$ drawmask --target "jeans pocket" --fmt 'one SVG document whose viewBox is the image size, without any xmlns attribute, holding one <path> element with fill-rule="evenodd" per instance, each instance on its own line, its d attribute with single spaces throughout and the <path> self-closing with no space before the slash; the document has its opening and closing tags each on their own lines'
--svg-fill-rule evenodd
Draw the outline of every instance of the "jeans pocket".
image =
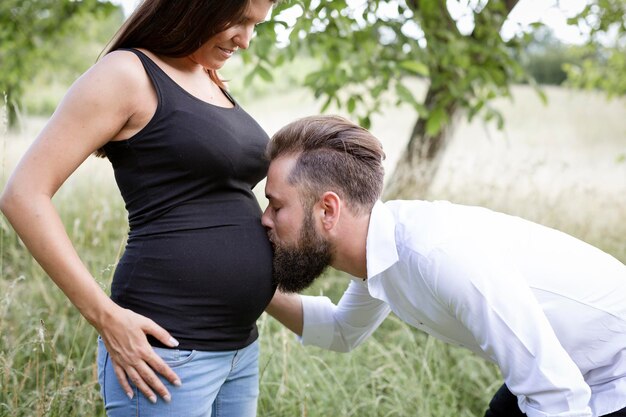
<svg viewBox="0 0 626 417">
<path fill-rule="evenodd" d="M 196 350 L 169 349 L 167 348 L 153 347 L 153 349 L 158 356 L 170 367 L 175 367 L 183 365 L 189 362 L 196 356 L 197 352 Z"/>
</svg>

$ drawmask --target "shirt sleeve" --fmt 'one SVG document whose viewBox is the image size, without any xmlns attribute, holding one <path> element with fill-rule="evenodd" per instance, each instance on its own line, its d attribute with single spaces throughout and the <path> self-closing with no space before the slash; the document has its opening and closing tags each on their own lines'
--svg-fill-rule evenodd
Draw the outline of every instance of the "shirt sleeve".
<svg viewBox="0 0 626 417">
<path fill-rule="evenodd" d="M 339 352 L 347 352 L 353 349 L 374 332 L 377 327 L 381 324 L 390 312 L 390 308 L 386 303 L 371 296 L 368 291 L 367 284 L 359 280 L 352 280 L 338 304 L 334 305 L 328 297 L 318 296 L 301 296 L 303 309 L 303 331 L 301 340 L 304 345 L 312 345 Z"/>
<path fill-rule="evenodd" d="M 491 253 L 489 257 L 473 248 L 436 250 L 431 259 L 434 293 L 448 310 L 467 328 L 483 351 L 499 366 L 509 390 L 517 396 L 521 410 L 531 417 L 592 417 L 589 405 L 591 392 L 577 366 L 561 345 L 541 307 L 520 272 L 504 260 L 504 256 Z"/>
</svg>

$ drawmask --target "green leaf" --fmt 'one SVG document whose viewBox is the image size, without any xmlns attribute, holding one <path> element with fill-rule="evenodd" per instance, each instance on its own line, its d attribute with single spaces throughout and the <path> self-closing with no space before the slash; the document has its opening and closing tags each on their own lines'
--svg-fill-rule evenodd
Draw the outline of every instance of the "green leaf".
<svg viewBox="0 0 626 417">
<path fill-rule="evenodd" d="M 352 114 L 354 111 L 356 107 L 356 100 L 354 96 L 352 96 L 348 99 L 347 104 L 347 108 L 348 112 Z"/>
<path fill-rule="evenodd" d="M 317 81 L 322 78 L 325 78 L 325 75 L 326 71 L 314 71 L 316 72 L 311 72 L 307 74 L 303 82 L 306 85 L 312 86 L 317 84 Z"/>
<path fill-rule="evenodd" d="M 256 71 L 261 78 L 265 81 L 270 82 L 273 80 L 273 77 L 269 70 L 268 70 L 260 64 L 256 67 Z"/>
<path fill-rule="evenodd" d="M 243 51 L 240 55 L 244 64 L 249 64 L 252 62 L 252 58 L 250 53 L 247 51 Z"/>
<path fill-rule="evenodd" d="M 329 107 L 333 99 L 333 96 L 328 96 L 328 97 L 322 107 L 320 111 L 322 113 L 324 113 Z"/>
<path fill-rule="evenodd" d="M 396 93 L 401 101 L 403 101 L 411 104 L 415 104 L 416 102 L 415 98 L 411 92 L 407 87 L 402 84 L 398 82 L 397 84 L 396 82 Z"/>
<path fill-rule="evenodd" d="M 274 66 L 278 67 L 283 65 L 284 64 L 286 60 L 286 56 L 284 54 L 280 54 L 275 60 L 274 62 Z"/>
<path fill-rule="evenodd" d="M 244 81 L 244 85 L 246 86 L 251 86 L 255 75 L 255 70 L 251 71 L 245 76 Z"/>
<path fill-rule="evenodd" d="M 445 112 L 442 108 L 438 107 L 433 110 L 430 114 L 426 123 L 426 133 L 430 136 L 434 136 L 438 134 L 442 129 L 447 121 L 447 116 Z"/>
<path fill-rule="evenodd" d="M 424 76 L 429 76 L 429 69 L 424 63 L 416 61 L 410 60 L 406 60 L 408 61 L 403 61 L 398 64 L 400 67 L 414 74 Z"/>
<path fill-rule="evenodd" d="M 358 117 L 359 125 L 362 127 L 366 129 L 370 129 L 371 127 L 371 120 L 369 116 Z"/>
</svg>

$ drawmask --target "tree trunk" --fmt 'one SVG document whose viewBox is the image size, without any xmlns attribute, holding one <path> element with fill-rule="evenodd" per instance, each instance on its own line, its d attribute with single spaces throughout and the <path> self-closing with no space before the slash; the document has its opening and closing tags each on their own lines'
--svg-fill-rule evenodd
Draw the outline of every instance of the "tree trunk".
<svg viewBox="0 0 626 417">
<path fill-rule="evenodd" d="M 0 104 L 0 107 L 4 107 L 7 126 L 0 126 L 8 129 L 14 129 L 19 127 L 19 110 L 20 110 L 14 97 L 14 92 L 13 88 L 9 87 L 4 93 L 2 99 L 3 103 Z"/>
<path fill-rule="evenodd" d="M 456 112 L 457 106 L 454 102 L 446 108 L 449 122 L 438 134 L 430 136 L 426 132 L 426 121 L 419 117 L 415 124 L 406 148 L 398 161 L 391 177 L 387 180 L 384 193 L 384 199 L 406 199 L 425 198 L 430 187 L 439 169 L 440 163 L 456 124 Z M 436 92 L 430 87 L 424 103 L 427 108 L 432 108 L 436 99 Z"/>
<path fill-rule="evenodd" d="M 460 102 L 449 98 L 453 96 L 448 90 L 448 83 L 439 83 L 439 87 L 435 88 L 431 85 L 427 93 L 424 103 L 425 107 L 430 110 L 434 109 L 440 100 L 445 96 L 451 101 L 443 107 L 448 117 L 448 123 L 435 135 L 427 135 L 426 130 L 426 121 L 421 118 L 417 120 L 407 146 L 399 160 L 392 175 L 387 182 L 383 199 L 406 199 L 425 198 L 439 169 L 440 163 L 451 136 L 458 117 L 457 110 L 460 106 Z M 446 38 L 440 39 L 439 26 L 446 26 L 458 36 L 461 36 L 443 0 L 408 0 L 407 4 L 416 14 L 421 13 L 422 19 L 420 23 L 424 30 L 429 47 L 433 47 L 435 43 L 446 44 Z M 470 37 L 480 43 L 480 33 L 475 29 L 484 26 L 491 26 L 495 24 L 500 28 L 519 0 L 501 0 L 487 2 L 482 11 L 475 15 L 475 28 Z M 435 66 L 430 68 L 432 78 L 439 69 Z"/>
</svg>

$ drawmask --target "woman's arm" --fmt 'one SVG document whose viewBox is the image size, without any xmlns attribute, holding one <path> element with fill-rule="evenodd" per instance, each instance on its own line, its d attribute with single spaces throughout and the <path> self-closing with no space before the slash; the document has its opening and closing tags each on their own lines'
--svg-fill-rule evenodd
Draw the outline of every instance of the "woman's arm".
<svg viewBox="0 0 626 417">
<path fill-rule="evenodd" d="M 138 60 L 127 52 L 109 54 L 75 82 L 48 123 L 23 157 L 10 178 L 0 199 L 0 208 L 34 257 L 61 290 L 101 335 L 114 362 L 117 377 L 126 392 L 132 395 L 127 375 L 148 398 L 156 400 L 152 389 L 165 398 L 169 398 L 169 393 L 153 371 L 160 373 L 173 383 L 177 383 L 178 377 L 152 350 L 146 339 L 146 334 L 152 335 L 168 346 L 176 343 L 167 332 L 149 319 L 117 306 L 97 284 L 78 256 L 51 201 L 52 197 L 71 174 L 87 157 L 132 124 L 140 104 L 142 80 L 147 78 Z"/>
</svg>

